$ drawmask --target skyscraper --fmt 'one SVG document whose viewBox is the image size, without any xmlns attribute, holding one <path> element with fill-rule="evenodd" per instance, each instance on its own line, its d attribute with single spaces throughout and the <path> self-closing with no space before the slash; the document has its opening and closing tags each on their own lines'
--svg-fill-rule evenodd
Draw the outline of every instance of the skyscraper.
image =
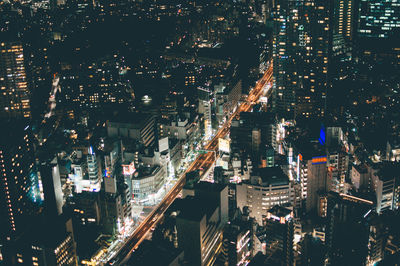
<svg viewBox="0 0 400 266">
<path fill-rule="evenodd" d="M 33 171 L 34 163 L 33 149 L 30 138 L 29 128 L 22 125 L 14 124 L 15 125 L 7 124 L 0 132 L 0 171 L 1 175 L 0 184 L 0 241 L 9 240 L 23 231 L 26 218 L 33 209 L 31 204 L 35 199 L 37 192 L 31 179 L 31 175 Z"/>
<path fill-rule="evenodd" d="M 389 38 L 399 33 L 400 27 L 399 12 L 400 14 L 400 3 L 395 0 L 361 0 L 359 7 L 358 34 L 359 38 Z"/>
<path fill-rule="evenodd" d="M 334 34 L 338 34 L 342 35 L 345 39 L 349 40 L 353 40 L 354 24 L 354 9 L 355 5 L 354 0 L 333 0 L 332 16 L 332 20 L 331 27 Z"/>
<path fill-rule="evenodd" d="M 323 117 L 325 114 L 327 89 L 328 85 L 329 31 L 330 23 L 329 16 L 329 1 L 317 0 L 306 0 L 304 4 L 303 14 L 302 14 L 304 29 L 304 41 L 301 45 L 303 49 L 301 51 L 301 68 L 303 72 L 299 74 L 302 76 L 300 88 L 296 96 L 296 116 L 307 117 Z"/>
<path fill-rule="evenodd" d="M 0 118 L 13 118 L 20 117 L 29 118 L 31 117 L 30 104 L 30 90 L 29 92 L 27 81 L 24 63 L 23 46 L 19 43 L 1 43 L 0 44 L 0 90 L 1 94 L 0 101 Z"/>
<path fill-rule="evenodd" d="M 365 265 L 366 263 L 368 253 L 369 221 L 368 223 L 369 215 L 373 207 L 373 203 L 370 201 L 348 195 L 329 192 L 328 197 L 327 227 L 326 230 L 326 245 L 328 249 L 328 258 L 330 265 Z"/>
<path fill-rule="evenodd" d="M 286 0 L 280 0 L 275 4 L 274 18 L 273 47 L 275 88 L 274 97 L 274 107 L 280 116 L 291 119 L 298 116 L 303 117 L 309 117 L 314 116 L 321 117 L 325 115 L 328 80 L 329 28 L 329 6 L 327 1 L 311 0 L 302 1 Z"/>
<path fill-rule="evenodd" d="M 275 84 L 274 95 L 274 99 L 273 103 L 276 110 L 280 115 L 292 118 L 294 114 L 296 92 L 299 85 L 299 79 L 297 71 L 298 57 L 298 52 L 300 44 L 303 44 L 304 37 L 303 32 L 304 26 L 299 24 L 300 18 L 300 2 L 293 0 L 281 0 L 276 3 L 273 14 L 274 25 L 273 28 L 273 48 L 274 78 Z"/>
<path fill-rule="evenodd" d="M 270 263 L 270 265 L 293 265 L 293 242 L 294 232 L 293 217 L 293 213 L 291 209 L 279 206 L 275 206 L 267 212 L 266 226 L 266 254 L 270 260 L 267 265 Z"/>
</svg>

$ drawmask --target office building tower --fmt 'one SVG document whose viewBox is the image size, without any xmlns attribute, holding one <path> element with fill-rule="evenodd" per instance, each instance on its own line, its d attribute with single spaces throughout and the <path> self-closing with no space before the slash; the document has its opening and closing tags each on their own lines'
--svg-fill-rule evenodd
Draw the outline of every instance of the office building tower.
<svg viewBox="0 0 400 266">
<path fill-rule="evenodd" d="M 257 156 L 259 153 L 261 142 L 261 130 L 258 128 L 253 128 L 252 132 L 251 133 L 251 141 L 252 139 L 251 145 L 251 149 L 253 156 Z"/>
<path fill-rule="evenodd" d="M 210 201 L 208 202 L 198 198 L 185 197 L 185 204 L 176 219 L 178 234 L 178 244 L 184 251 L 185 260 L 187 261 L 189 265 L 208 265 L 213 263 L 217 259 L 222 243 L 222 226 L 220 222 L 218 203 Z"/>
<path fill-rule="evenodd" d="M 330 184 L 326 184 L 333 189 L 335 189 L 341 192 L 344 192 L 345 180 L 348 172 L 349 162 L 349 158 L 348 154 L 344 151 L 339 148 L 341 147 L 330 147 L 327 151 L 327 164 L 328 174 L 330 174 L 329 180 Z"/>
<path fill-rule="evenodd" d="M 306 210 L 309 211 L 316 210 L 319 200 L 319 193 L 327 191 L 327 176 L 326 157 L 322 156 L 320 157 L 314 157 L 307 160 L 307 191 L 306 206 Z"/>
<path fill-rule="evenodd" d="M 300 261 L 300 265 L 305 266 L 320 265 L 324 265 L 325 254 L 326 252 L 325 247 L 322 241 L 318 238 L 316 238 L 309 234 L 305 234 L 305 235 L 299 244 L 300 248 L 301 256 Z"/>
<path fill-rule="evenodd" d="M 263 112 L 242 112 L 239 119 L 233 119 L 231 125 L 231 143 L 232 149 L 244 150 L 251 154 L 255 151 L 256 152 L 260 149 L 260 145 L 268 145 L 276 149 L 278 148 L 276 143 L 277 125 L 277 120 L 274 114 Z"/>
<path fill-rule="evenodd" d="M 155 116 L 146 114 L 136 113 L 131 113 L 126 116 L 121 116 L 115 117 L 111 119 L 107 122 L 107 131 L 108 137 L 123 137 L 133 139 L 141 142 L 144 146 L 148 147 L 155 144 Z"/>
<path fill-rule="evenodd" d="M 371 173 L 371 189 L 375 192 L 376 198 L 376 212 L 380 213 L 386 210 L 394 210 L 399 208 L 400 188 L 400 163 L 395 163 L 387 162 L 377 166 L 379 168 Z"/>
<path fill-rule="evenodd" d="M 77 229 L 82 228 L 86 228 L 95 226 L 100 224 L 101 216 L 101 212 L 100 197 L 99 193 L 90 192 L 84 191 L 84 192 L 77 194 L 67 200 L 68 207 L 73 210 L 74 220 L 74 225 L 76 225 Z"/>
<path fill-rule="evenodd" d="M 354 34 L 356 18 L 355 16 L 356 0 L 336 0 L 331 3 L 330 9 L 331 16 L 331 22 L 330 27 L 332 42 L 332 55 L 335 57 L 351 51 L 352 46 L 352 42 L 354 38 Z"/>
<path fill-rule="evenodd" d="M 303 68 L 301 84 L 299 92 L 296 96 L 296 116 L 307 117 L 315 116 L 318 117 L 324 117 L 326 110 L 326 101 L 328 81 L 329 47 L 329 29 L 330 25 L 329 16 L 329 2 L 322 0 L 310 0 L 304 2 L 304 12 L 303 17 L 304 21 L 305 37 L 304 46 L 301 53 Z"/>
<path fill-rule="evenodd" d="M 237 207 L 241 209 L 246 206 L 247 206 L 250 212 L 250 216 L 255 218 L 257 222 L 261 225 L 267 215 L 267 211 L 272 207 L 276 205 L 293 204 L 295 195 L 294 194 L 294 188 L 292 182 L 290 182 L 288 176 L 284 173 L 280 167 L 270 167 L 264 168 L 254 169 L 249 181 L 244 181 L 241 183 L 236 185 L 236 193 Z"/>
<path fill-rule="evenodd" d="M 267 214 L 265 222 L 266 238 L 265 237 L 266 254 L 269 260 L 267 266 L 268 264 L 275 265 L 284 265 L 286 266 L 293 265 L 293 245 L 294 235 L 293 212 L 291 208 L 287 208 L 280 206 L 275 206 L 267 212 Z"/>
<path fill-rule="evenodd" d="M 180 206 L 176 220 L 176 226 L 178 234 L 178 247 L 184 249 L 184 258 L 188 265 L 212 265 L 217 259 L 222 250 L 223 236 L 223 228 L 228 220 L 228 187 L 220 184 L 215 184 L 199 183 L 195 188 L 195 196 L 189 196 L 178 202 Z"/>
<path fill-rule="evenodd" d="M 274 101 L 273 106 L 281 117 L 292 119 L 298 116 L 307 118 L 312 116 L 321 117 L 325 115 L 328 80 L 329 38 L 329 5 L 326 1 L 314 0 L 300 1 L 282 0 L 276 2 L 274 14 L 273 51 L 275 84 Z"/>
<path fill-rule="evenodd" d="M 329 33 L 329 65 L 329 81 L 339 80 L 344 78 L 348 73 L 350 66 L 351 68 L 350 62 L 353 57 L 353 50 L 356 27 L 356 0 L 333 0 L 329 7 L 330 18 Z"/>
<path fill-rule="evenodd" d="M 326 230 L 326 244 L 328 251 L 328 257 L 329 265 L 365 265 L 367 260 L 368 250 L 369 226 L 368 227 L 369 215 L 374 207 L 372 202 L 364 199 L 348 195 L 329 192 L 328 195 L 327 221 Z"/>
<path fill-rule="evenodd" d="M 242 95 L 242 80 L 235 77 L 226 82 L 225 85 L 221 86 L 221 89 L 215 86 L 216 95 L 215 93 L 216 116 L 219 123 L 226 121 L 228 115 L 232 113 L 237 107 L 239 101 Z M 236 68 L 232 75 L 235 76 Z"/>
<path fill-rule="evenodd" d="M 37 182 L 34 172 L 34 160 L 33 147 L 31 140 L 30 128 L 14 122 L 3 124 L 4 128 L 1 130 L 0 147 L 0 169 L 1 173 L 0 186 L 0 217 L 1 225 L 0 230 L 1 242 L 5 239 L 9 240 L 24 231 L 25 224 L 28 220 L 29 214 L 34 211 L 33 204 L 40 196 Z"/>
<path fill-rule="evenodd" d="M 212 132 L 211 109 L 211 104 L 210 100 L 204 101 L 205 100 L 200 100 L 199 103 L 199 113 L 202 113 L 204 116 L 204 129 L 205 135 L 207 138 L 211 136 Z"/>
<path fill-rule="evenodd" d="M 31 230 L 27 231 L 23 236 L 16 241 L 14 249 L 15 248 L 12 260 L 10 262 L 11 265 L 32 265 L 36 266 L 43 265 L 64 265 L 73 266 L 77 265 L 76 243 L 75 243 L 73 235 L 72 223 L 71 218 L 65 221 L 64 218 L 59 217 L 55 219 L 48 219 L 46 218 L 42 221 L 31 221 Z"/>
<path fill-rule="evenodd" d="M 97 158 L 96 154 L 93 152 L 93 148 L 91 147 L 90 146 L 89 151 L 87 157 L 88 176 L 89 178 L 91 191 L 100 191 L 102 174 L 101 173 L 101 165 L 99 165 L 99 161 L 100 162 Z"/>
<path fill-rule="evenodd" d="M 333 6 L 332 11 L 332 20 L 331 27 L 334 35 L 338 34 L 343 36 L 347 40 L 351 41 L 353 39 L 354 27 L 355 16 L 354 15 L 354 11 L 356 4 L 354 0 L 335 0 L 332 4 Z"/>
<path fill-rule="evenodd" d="M 369 189 L 370 183 L 370 177 L 367 166 L 365 164 L 361 164 L 359 165 L 352 165 L 351 172 L 351 180 L 353 184 L 357 190 L 363 190 L 365 191 Z"/>
<path fill-rule="evenodd" d="M 273 11 L 273 63 L 274 87 L 273 104 L 274 108 L 282 117 L 293 118 L 295 114 L 296 93 L 299 87 L 299 74 L 297 68 L 299 58 L 298 51 L 304 43 L 304 25 L 300 24 L 301 16 L 300 12 L 301 5 L 300 1 L 285 0 L 281 1 L 277 1 Z"/>
<path fill-rule="evenodd" d="M 196 196 L 202 198 L 208 199 L 214 201 L 216 201 L 220 207 L 219 212 L 220 220 L 222 224 L 224 224 L 228 222 L 228 186 L 224 184 L 215 184 L 203 181 L 198 183 L 194 185 L 195 193 Z"/>
<path fill-rule="evenodd" d="M 147 202 L 153 200 L 155 195 L 160 191 L 165 183 L 166 169 L 157 165 L 151 167 L 142 167 L 138 169 L 127 178 L 129 179 L 127 183 L 131 183 L 133 200 L 136 202 Z"/>
<path fill-rule="evenodd" d="M 43 161 L 40 166 L 40 174 L 43 186 L 44 199 L 44 203 L 46 211 L 46 214 L 50 217 L 56 217 L 62 213 L 62 209 L 64 204 L 63 195 L 61 186 L 60 173 L 59 166 L 57 161 L 57 157 L 47 160 Z"/>
<path fill-rule="evenodd" d="M 243 214 L 236 208 L 235 216 L 226 227 L 224 230 L 224 261 L 229 263 L 227 265 L 246 265 L 250 260 L 252 256 L 253 245 L 254 231 L 256 223 L 255 223 L 254 219 L 250 218 L 248 212 L 247 214 L 245 209 Z"/>
<path fill-rule="evenodd" d="M 30 92 L 28 86 L 24 62 L 24 57 L 22 44 L 16 42 L 8 43 L 0 42 L 0 89 L 1 93 L 0 102 L 0 118 L 31 118 L 30 97 Z"/>
<path fill-rule="evenodd" d="M 326 153 L 322 145 L 318 142 L 306 141 L 304 140 L 297 143 L 294 150 L 298 153 L 297 158 L 297 166 L 295 169 L 296 175 L 301 185 L 301 195 L 303 199 L 306 199 L 306 208 L 307 212 L 316 211 L 319 200 L 319 194 L 323 193 L 330 189 L 330 183 L 327 178 L 327 158 Z"/>
<path fill-rule="evenodd" d="M 380 261 L 384 258 L 384 250 L 386 242 L 388 238 L 388 233 L 389 229 L 386 225 L 383 216 L 376 216 L 371 219 L 370 224 L 370 228 L 368 246 L 368 264 L 374 264 Z"/>
<path fill-rule="evenodd" d="M 394 37 L 399 34 L 400 26 L 400 22 L 399 18 L 400 8 L 398 1 L 394 0 L 360 0 L 359 7 L 358 30 L 358 38 L 363 39 L 369 39 L 373 38 L 384 39 Z"/>
</svg>

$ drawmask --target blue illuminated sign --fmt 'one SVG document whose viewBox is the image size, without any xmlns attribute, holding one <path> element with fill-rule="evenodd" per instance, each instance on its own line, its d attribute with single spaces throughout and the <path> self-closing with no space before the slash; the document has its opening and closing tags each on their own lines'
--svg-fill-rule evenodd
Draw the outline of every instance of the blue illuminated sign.
<svg viewBox="0 0 400 266">
<path fill-rule="evenodd" d="M 319 139 L 318 139 L 321 145 L 325 145 L 326 137 L 325 128 L 323 124 L 321 126 L 320 132 Z"/>
</svg>

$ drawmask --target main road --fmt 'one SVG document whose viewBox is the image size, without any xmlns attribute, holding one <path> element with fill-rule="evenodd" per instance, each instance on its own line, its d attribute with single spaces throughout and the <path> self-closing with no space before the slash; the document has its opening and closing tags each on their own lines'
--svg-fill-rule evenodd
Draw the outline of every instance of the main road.
<svg viewBox="0 0 400 266">
<path fill-rule="evenodd" d="M 129 258 L 131 253 L 138 247 L 152 227 L 155 226 L 166 210 L 177 197 L 182 189 L 186 181 L 186 173 L 193 171 L 197 169 L 203 169 L 204 173 L 212 166 L 216 159 L 212 152 L 207 152 L 209 153 L 199 155 L 179 178 L 173 188 L 168 192 L 164 198 L 159 204 L 137 228 L 125 244 L 109 262 L 109 265 L 120 265 L 126 263 Z M 218 152 L 218 142 L 219 138 L 224 138 L 229 133 L 231 121 L 242 112 L 247 112 L 251 110 L 259 98 L 264 94 L 270 95 L 271 91 L 271 85 L 266 92 L 264 88 L 272 83 L 272 61 L 269 67 L 265 72 L 262 78 L 258 81 L 253 89 L 249 93 L 245 101 L 242 102 L 216 134 L 203 149 Z"/>
</svg>

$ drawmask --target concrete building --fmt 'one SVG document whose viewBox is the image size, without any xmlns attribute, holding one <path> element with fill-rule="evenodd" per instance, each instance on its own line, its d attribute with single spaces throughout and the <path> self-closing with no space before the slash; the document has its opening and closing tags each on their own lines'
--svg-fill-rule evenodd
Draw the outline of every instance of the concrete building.
<svg viewBox="0 0 400 266">
<path fill-rule="evenodd" d="M 129 193 L 109 193 L 105 192 L 107 193 L 102 193 L 100 197 L 101 201 L 101 216 L 102 222 L 103 232 L 107 234 L 114 234 L 120 232 L 124 225 L 132 222 L 132 210 L 131 197 Z"/>
<path fill-rule="evenodd" d="M 178 234 L 178 241 L 179 245 L 184 251 L 185 260 L 189 265 L 198 266 L 213 264 L 217 258 L 221 248 L 223 239 L 222 230 L 222 226 L 219 214 L 220 210 L 220 206 L 214 201 L 208 201 L 198 198 L 185 197 L 184 201 L 184 205 L 176 219 Z"/>
<path fill-rule="evenodd" d="M 231 137 L 232 141 L 231 144 L 232 148 L 241 149 L 245 149 L 248 153 L 252 154 L 254 149 L 259 148 L 259 144 L 272 146 L 276 150 L 278 150 L 276 140 L 277 126 L 276 128 L 277 122 L 276 117 L 270 113 L 262 112 L 255 113 L 253 112 L 242 112 L 239 119 L 233 119 L 231 125 Z"/>
<path fill-rule="evenodd" d="M 136 201 L 142 202 L 150 200 L 149 196 L 156 194 L 162 187 L 165 182 L 165 176 L 166 174 L 163 168 L 159 166 L 153 166 L 151 167 L 144 167 L 140 168 L 135 172 L 131 178 L 132 186 L 132 191 L 135 202 Z"/>
<path fill-rule="evenodd" d="M 294 188 L 287 175 L 285 175 L 280 167 L 271 167 L 267 168 L 254 169 L 249 181 L 245 181 L 236 185 L 236 191 L 237 207 L 241 209 L 246 206 L 248 206 L 250 212 L 250 216 L 255 218 L 258 223 L 261 224 L 267 215 L 267 211 L 272 207 L 276 205 L 293 204 L 295 196 Z"/>
<path fill-rule="evenodd" d="M 254 234 L 256 224 L 253 218 L 250 218 L 248 212 L 245 207 L 243 214 L 236 208 L 235 216 L 226 227 L 224 230 L 224 247 L 226 256 L 224 258 L 224 262 L 228 262 L 228 265 L 246 265 L 250 260 L 252 256 L 252 252 L 254 248 L 253 238 L 255 237 Z"/>
<path fill-rule="evenodd" d="M 75 243 L 71 232 L 64 232 L 61 230 L 50 230 L 48 228 L 45 230 L 39 230 L 36 232 L 23 239 L 25 242 L 18 245 L 16 256 L 15 258 L 14 265 L 32 265 L 36 266 L 43 265 L 62 265 L 73 266 L 77 265 L 77 257 Z M 44 235 L 41 235 L 37 232 L 40 232 Z"/>
<path fill-rule="evenodd" d="M 190 122 L 188 118 L 181 118 L 177 117 L 176 119 L 171 120 L 167 120 L 165 119 L 159 122 L 158 127 L 159 138 L 168 137 L 171 139 L 185 140 L 189 140 L 194 134 L 198 129 L 198 125 L 196 121 L 192 122 Z"/>
<path fill-rule="evenodd" d="M 107 131 L 108 137 L 124 137 L 134 139 L 140 141 L 143 145 L 147 147 L 152 146 L 155 142 L 155 116 L 151 115 L 134 113 L 127 117 L 117 117 L 107 122 Z"/>
<path fill-rule="evenodd" d="M 358 165 L 352 165 L 351 172 L 351 180 L 353 184 L 357 190 L 362 189 L 368 189 L 370 184 L 370 177 L 367 166 L 365 164 L 362 164 Z"/>
<path fill-rule="evenodd" d="M 368 220 L 373 207 L 372 201 L 344 194 L 329 192 L 328 197 L 327 219 L 325 240 L 328 251 L 327 257 L 330 265 L 365 265 L 367 260 L 369 231 Z"/>
<path fill-rule="evenodd" d="M 34 210 L 34 202 L 40 200 L 40 193 L 36 173 L 34 173 L 34 151 L 30 129 L 23 124 L 14 123 L 10 124 L 3 124 L 4 128 L 0 132 L 0 169 L 2 175 L 0 182 L 0 240 L 3 244 L 6 239 L 10 239 L 24 231 L 25 223 L 29 220 L 29 216 Z"/>
<path fill-rule="evenodd" d="M 218 121 L 218 122 L 222 122 L 226 116 L 233 112 L 237 106 L 240 99 L 242 95 L 242 80 L 233 80 L 233 81 L 229 83 L 224 87 L 222 92 L 218 92 L 216 95 L 215 99 L 216 103 L 216 114 Z"/>
<path fill-rule="evenodd" d="M 376 198 L 376 212 L 380 213 L 386 210 L 393 210 L 398 209 L 399 205 L 400 181 L 400 164 L 396 163 L 384 163 L 378 166 L 378 170 L 372 171 L 371 178 L 371 187 L 374 192 L 375 190 Z"/>
<path fill-rule="evenodd" d="M 319 199 L 319 193 L 325 192 L 331 188 L 327 178 L 327 156 L 323 146 L 316 142 L 302 142 L 294 148 L 297 155 L 297 166 L 295 170 L 298 179 L 301 185 L 302 193 L 302 198 L 306 200 L 306 208 L 307 212 L 317 210 Z"/>
<path fill-rule="evenodd" d="M 22 44 L 18 43 L 8 43 L 0 42 L 0 86 L 2 93 L 0 100 L 0 118 L 31 118 L 30 97 L 30 91 L 28 86 L 24 62 L 24 57 Z"/>
<path fill-rule="evenodd" d="M 286 265 L 288 266 L 293 265 L 293 249 L 294 231 L 293 216 L 293 212 L 291 208 L 287 208 L 280 206 L 275 206 L 267 212 L 266 222 L 265 220 L 266 239 L 265 243 L 266 247 L 266 254 L 271 260 L 270 264 L 274 261 L 279 263 L 273 265 Z"/>
</svg>

